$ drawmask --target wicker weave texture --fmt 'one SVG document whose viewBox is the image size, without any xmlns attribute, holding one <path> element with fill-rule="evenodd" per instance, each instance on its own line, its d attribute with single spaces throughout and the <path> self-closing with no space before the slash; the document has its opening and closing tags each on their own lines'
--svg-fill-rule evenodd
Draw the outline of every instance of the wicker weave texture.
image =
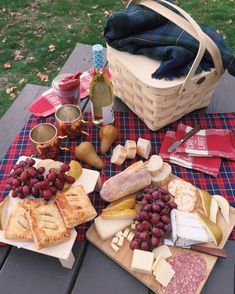
<svg viewBox="0 0 235 294">
<path fill-rule="evenodd" d="M 214 68 L 210 73 L 205 75 L 205 80 L 201 83 L 197 83 L 198 79 L 196 79 L 194 84 L 182 94 L 178 94 L 179 87 L 175 88 L 175 93 L 171 94 L 167 94 L 167 89 L 161 89 L 150 87 L 144 83 L 133 74 L 125 65 L 115 58 L 115 50 L 111 50 L 110 54 L 108 54 L 109 65 L 112 76 L 114 90 L 114 94 L 118 97 L 141 119 L 145 122 L 149 129 L 153 130 L 157 130 L 193 111 L 199 109 L 208 105 L 211 97 L 219 80 L 220 76 L 216 75 Z M 170 92 L 172 93 L 172 88 Z"/>
</svg>

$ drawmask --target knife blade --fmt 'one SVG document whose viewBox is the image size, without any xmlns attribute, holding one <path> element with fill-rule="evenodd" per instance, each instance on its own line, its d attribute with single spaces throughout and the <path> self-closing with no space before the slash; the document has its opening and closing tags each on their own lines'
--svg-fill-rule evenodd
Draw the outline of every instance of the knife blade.
<svg viewBox="0 0 235 294">
<path fill-rule="evenodd" d="M 168 152 L 170 153 L 174 150 L 181 144 L 197 133 L 199 132 L 200 128 L 199 126 L 195 126 L 192 130 L 185 135 L 181 140 L 177 141 L 176 141 L 168 148 Z"/>
</svg>

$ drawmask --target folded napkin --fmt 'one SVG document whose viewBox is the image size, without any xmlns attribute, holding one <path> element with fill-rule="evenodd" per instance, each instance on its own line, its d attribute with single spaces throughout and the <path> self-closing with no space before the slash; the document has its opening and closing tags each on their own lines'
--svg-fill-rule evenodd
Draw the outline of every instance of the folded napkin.
<svg viewBox="0 0 235 294">
<path fill-rule="evenodd" d="M 163 78 L 170 79 L 187 74 L 196 56 L 199 44 L 193 37 L 183 30 L 154 11 L 142 5 L 130 5 L 125 9 L 110 16 L 104 29 L 104 36 L 108 44 L 115 49 L 128 52 L 134 54 L 144 55 L 157 60 L 161 60 L 161 65 L 152 75 L 153 78 Z M 209 26 L 200 23 L 201 29 L 215 42 L 220 51 L 222 58 L 224 68 L 228 70 L 231 75 L 235 76 L 235 52 L 230 48 L 219 34 Z M 207 50 L 196 72 L 199 73 L 204 70 L 207 71 L 214 66 L 210 55 Z M 170 9 L 173 10 L 168 4 L 161 3 Z"/>
<path fill-rule="evenodd" d="M 176 153 L 178 154 L 168 152 L 168 149 L 176 139 L 176 132 L 171 131 L 167 131 L 162 144 L 161 147 L 159 154 L 163 159 L 170 162 L 187 168 L 197 170 L 215 177 L 218 175 L 221 163 L 221 158 L 219 157 L 211 157 L 207 158 L 203 157 L 194 157 L 184 153 Z"/>
<path fill-rule="evenodd" d="M 185 153 L 194 156 L 212 157 L 213 156 L 226 158 L 230 160 L 235 160 L 235 131 L 226 129 L 203 129 L 205 130 L 200 130 L 197 134 L 193 136 L 184 142 L 175 149 L 175 153 Z M 176 140 L 179 140 L 185 136 L 185 134 L 189 132 L 192 128 L 181 123 L 179 123 L 177 127 L 176 136 Z"/>
</svg>

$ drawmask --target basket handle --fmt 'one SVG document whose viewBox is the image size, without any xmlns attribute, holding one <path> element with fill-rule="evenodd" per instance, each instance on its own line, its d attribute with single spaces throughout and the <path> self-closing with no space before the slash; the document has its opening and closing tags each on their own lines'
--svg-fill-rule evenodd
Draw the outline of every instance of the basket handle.
<svg viewBox="0 0 235 294">
<path fill-rule="evenodd" d="M 191 68 L 185 79 L 185 80 L 180 89 L 179 94 L 186 90 L 192 79 L 198 66 L 203 58 L 204 53 L 207 48 L 212 58 L 217 74 L 220 75 L 222 74 L 224 70 L 221 55 L 219 50 L 213 40 L 202 31 L 199 25 L 195 22 L 193 18 L 183 10 L 177 6 L 169 2 L 164 0 L 159 0 L 166 4 L 171 6 L 182 14 L 186 18 L 184 18 L 161 4 L 150 0 L 145 0 L 138 3 L 149 8 L 155 11 L 168 19 L 180 27 L 191 35 L 199 41 L 199 47 L 198 52 Z M 140 2 L 138 1 L 129 1 L 128 5 L 132 2 Z"/>
</svg>

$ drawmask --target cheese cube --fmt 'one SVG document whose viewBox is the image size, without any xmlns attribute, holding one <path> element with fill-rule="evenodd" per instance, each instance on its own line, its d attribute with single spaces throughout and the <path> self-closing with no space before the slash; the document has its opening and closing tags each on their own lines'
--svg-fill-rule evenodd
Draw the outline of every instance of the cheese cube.
<svg viewBox="0 0 235 294">
<path fill-rule="evenodd" d="M 153 273 L 152 272 L 152 267 L 154 259 L 154 254 L 151 252 L 135 249 L 133 255 L 132 262 L 131 266 L 132 270 L 142 273 L 149 274 Z"/>
<path fill-rule="evenodd" d="M 119 238 L 123 235 L 122 231 L 120 231 L 116 233 L 115 236 Z"/>
<path fill-rule="evenodd" d="M 112 243 L 117 244 L 119 240 L 119 238 L 117 237 L 113 237 L 112 242 Z"/>
<path fill-rule="evenodd" d="M 134 237 L 134 233 L 132 232 L 130 232 L 127 237 L 127 239 L 130 243 Z"/>
<path fill-rule="evenodd" d="M 130 229 L 129 228 L 126 228 L 123 233 L 123 235 L 126 239 L 128 235 L 130 231 Z"/>
<path fill-rule="evenodd" d="M 120 246 L 122 246 L 124 242 L 124 236 L 121 236 L 118 241 L 117 245 Z"/>
<path fill-rule="evenodd" d="M 111 242 L 111 246 L 114 250 L 114 251 L 118 252 L 119 251 L 119 247 L 115 244 Z"/>
<path fill-rule="evenodd" d="M 131 225 L 131 229 L 135 230 L 136 224 L 135 223 Z"/>
<path fill-rule="evenodd" d="M 172 256 L 172 254 L 168 246 L 167 245 L 163 245 L 161 246 L 160 246 L 156 248 L 152 251 L 154 254 L 155 258 L 159 257 L 157 256 L 159 255 L 163 256 L 161 257 L 166 259 Z"/>
<path fill-rule="evenodd" d="M 175 272 L 172 268 L 169 263 L 166 262 L 166 264 L 162 265 L 159 263 L 158 271 L 155 273 L 155 277 L 156 279 L 162 286 L 167 287 L 167 286 L 175 274 Z"/>
</svg>

